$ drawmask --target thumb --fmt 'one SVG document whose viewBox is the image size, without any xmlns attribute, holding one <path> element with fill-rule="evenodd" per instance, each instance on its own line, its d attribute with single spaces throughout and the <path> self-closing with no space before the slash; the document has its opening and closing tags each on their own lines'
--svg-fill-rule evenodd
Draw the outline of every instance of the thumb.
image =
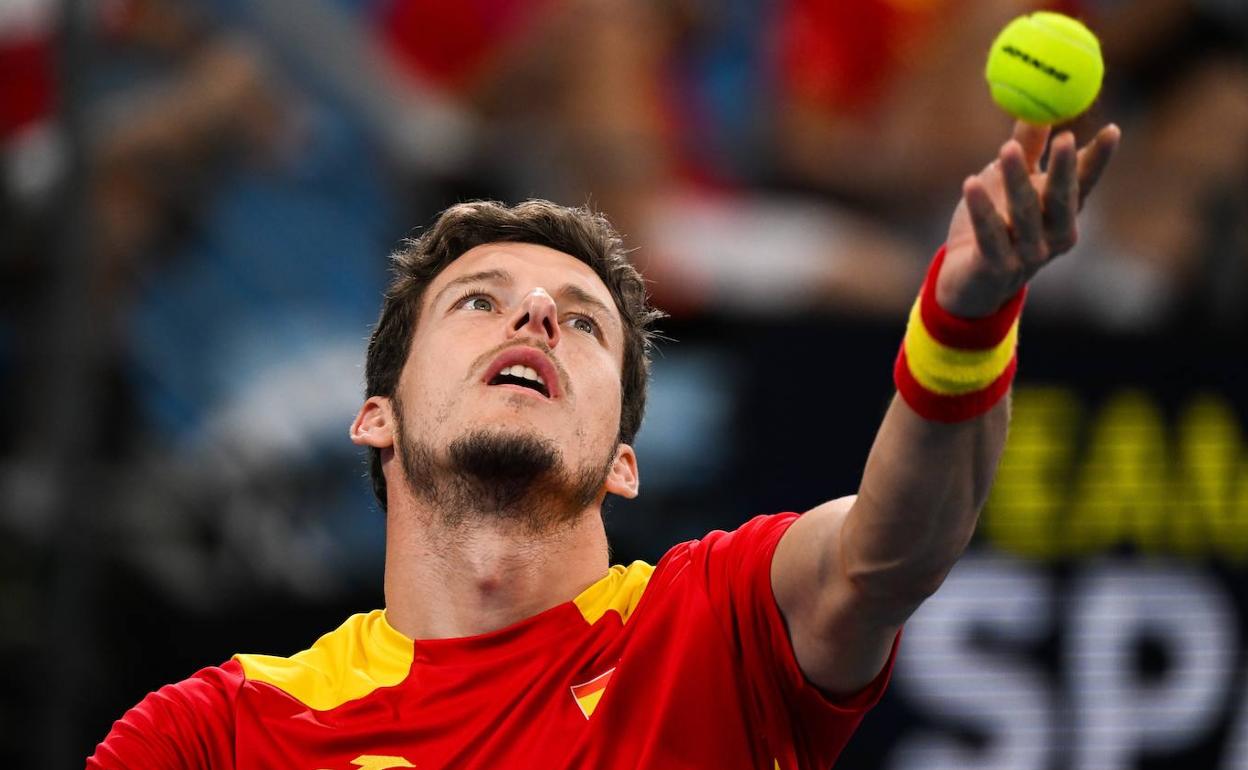
<svg viewBox="0 0 1248 770">
<path fill-rule="evenodd" d="M 1038 173 L 1040 160 L 1043 154 L 1049 138 L 1051 127 L 1046 125 L 1035 125 L 1022 120 L 1015 121 L 1013 132 L 1013 138 L 1022 146 L 1025 163 L 1030 173 Z"/>
</svg>

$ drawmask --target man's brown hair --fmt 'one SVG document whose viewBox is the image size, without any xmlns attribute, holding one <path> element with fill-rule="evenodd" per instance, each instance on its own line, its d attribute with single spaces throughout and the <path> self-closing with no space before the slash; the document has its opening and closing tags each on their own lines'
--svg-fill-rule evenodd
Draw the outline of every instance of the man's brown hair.
<svg viewBox="0 0 1248 770">
<path fill-rule="evenodd" d="M 381 314 L 369 341 L 366 363 L 366 396 L 394 397 L 419 317 L 420 305 L 427 287 L 441 271 L 467 251 L 479 245 L 500 242 L 518 242 L 546 246 L 575 257 L 591 267 L 609 290 L 621 317 L 624 333 L 621 414 L 618 441 L 631 444 L 639 430 L 644 410 L 654 336 L 651 325 L 665 315 L 649 305 L 643 277 L 628 260 L 623 241 L 604 216 L 585 207 L 571 208 L 540 200 L 530 200 L 511 207 L 496 202 L 480 201 L 459 204 L 446 209 L 420 237 L 404 241 L 403 247 L 390 257 L 393 277 L 385 293 Z M 384 511 L 388 505 L 379 449 L 371 448 L 369 468 L 373 491 Z"/>
</svg>

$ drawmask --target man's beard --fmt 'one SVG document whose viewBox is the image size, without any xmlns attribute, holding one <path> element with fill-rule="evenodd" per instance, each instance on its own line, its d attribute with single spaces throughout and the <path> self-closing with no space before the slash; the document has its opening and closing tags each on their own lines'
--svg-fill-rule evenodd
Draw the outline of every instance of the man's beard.
<svg viewBox="0 0 1248 770">
<path fill-rule="evenodd" d="M 445 526 L 457 527 L 477 520 L 513 524 L 532 534 L 553 532 L 574 522 L 602 491 L 615 453 L 602 462 L 588 464 L 574 471 L 566 466 L 562 453 L 553 442 L 531 435 L 487 429 L 476 429 L 452 441 L 441 458 L 433 447 L 406 432 L 401 405 L 395 402 L 403 471 L 414 497 L 430 506 Z"/>
</svg>

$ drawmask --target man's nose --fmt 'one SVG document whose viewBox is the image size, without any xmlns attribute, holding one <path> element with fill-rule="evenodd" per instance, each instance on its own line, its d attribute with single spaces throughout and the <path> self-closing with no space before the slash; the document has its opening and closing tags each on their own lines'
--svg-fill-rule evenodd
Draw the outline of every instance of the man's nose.
<svg viewBox="0 0 1248 770">
<path fill-rule="evenodd" d="M 561 335 L 556 304 L 552 297 L 542 288 L 536 288 L 523 299 L 511 320 L 509 337 L 525 332 L 543 338 L 552 349 L 558 344 Z"/>
</svg>

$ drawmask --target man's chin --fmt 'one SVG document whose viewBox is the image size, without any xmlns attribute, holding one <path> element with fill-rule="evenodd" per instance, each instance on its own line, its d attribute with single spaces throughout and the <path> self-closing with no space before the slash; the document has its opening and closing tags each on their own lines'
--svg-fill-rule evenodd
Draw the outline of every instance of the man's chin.
<svg viewBox="0 0 1248 770">
<path fill-rule="evenodd" d="M 529 427 L 496 425 L 470 429 L 437 452 L 432 445 L 402 436 L 404 469 L 411 491 L 441 514 L 443 521 L 453 525 L 473 521 L 511 522 L 535 533 L 554 530 L 578 519 L 602 492 L 610 464 L 605 462 L 575 469 L 568 468 L 557 444 Z"/>
<path fill-rule="evenodd" d="M 562 455 L 555 443 L 531 429 L 525 429 L 519 426 L 492 426 L 467 433 L 452 441 L 447 449 L 447 461 L 449 470 L 456 475 L 485 484 L 500 482 L 539 484 L 547 476 L 558 473 L 563 467 Z"/>
</svg>

